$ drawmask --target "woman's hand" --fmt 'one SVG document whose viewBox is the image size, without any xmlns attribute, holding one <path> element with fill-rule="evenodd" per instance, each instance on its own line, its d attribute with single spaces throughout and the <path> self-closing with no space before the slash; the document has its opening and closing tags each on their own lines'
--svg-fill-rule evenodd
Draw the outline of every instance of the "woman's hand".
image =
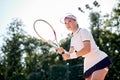
<svg viewBox="0 0 120 80">
<path fill-rule="evenodd" d="M 67 53 L 63 54 L 62 55 L 63 59 L 65 60 L 69 60 L 70 59 L 70 55 Z"/>
<path fill-rule="evenodd" d="M 62 54 L 63 59 L 66 60 L 70 59 L 70 57 L 69 53 L 65 51 L 62 47 L 58 48 L 57 47 L 57 51 L 61 56 Z M 63 53 L 64 53 L 64 54 L 63 55 Z"/>
<path fill-rule="evenodd" d="M 65 50 L 61 47 L 59 48 L 57 48 L 57 52 L 62 55 L 62 54 L 64 51 Z"/>
</svg>

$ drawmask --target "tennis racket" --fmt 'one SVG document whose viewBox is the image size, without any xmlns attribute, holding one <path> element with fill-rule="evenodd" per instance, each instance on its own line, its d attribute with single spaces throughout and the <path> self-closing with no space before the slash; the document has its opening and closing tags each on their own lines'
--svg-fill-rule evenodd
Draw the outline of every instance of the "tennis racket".
<svg viewBox="0 0 120 80">
<path fill-rule="evenodd" d="M 40 19 L 38 19 L 34 22 L 33 27 L 35 32 L 42 41 L 46 42 L 52 46 L 56 48 L 60 47 L 59 46 L 57 39 L 56 33 L 54 29 L 50 23 L 49 24 L 46 20 Z"/>
</svg>

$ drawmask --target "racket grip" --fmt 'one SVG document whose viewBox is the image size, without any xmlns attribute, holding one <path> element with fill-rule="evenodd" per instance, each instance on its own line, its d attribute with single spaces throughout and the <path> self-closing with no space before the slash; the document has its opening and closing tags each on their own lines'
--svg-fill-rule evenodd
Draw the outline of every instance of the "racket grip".
<svg viewBox="0 0 120 80">
<path fill-rule="evenodd" d="M 48 40 L 48 43 L 52 46 L 56 48 L 60 47 L 57 45 L 57 44 L 50 40 Z"/>
</svg>

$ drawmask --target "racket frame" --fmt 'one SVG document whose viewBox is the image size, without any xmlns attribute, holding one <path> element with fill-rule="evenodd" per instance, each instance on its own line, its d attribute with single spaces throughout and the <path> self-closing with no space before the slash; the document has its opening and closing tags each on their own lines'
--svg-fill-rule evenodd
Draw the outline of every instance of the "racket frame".
<svg viewBox="0 0 120 80">
<path fill-rule="evenodd" d="M 58 41 L 57 41 L 57 36 L 56 36 L 56 33 L 53 27 L 52 26 L 49 22 L 47 22 L 46 20 L 43 20 L 43 19 L 37 19 L 37 20 L 35 20 L 35 22 L 33 23 L 33 27 L 36 34 L 38 35 L 38 37 L 40 37 L 42 41 L 46 42 L 52 46 L 56 48 L 58 48 L 59 47 Z M 37 31 L 35 25 L 38 21 L 42 21 L 48 25 L 49 25 L 49 27 L 51 28 L 54 34 L 55 39 L 52 41 L 51 40 L 47 40 L 42 37 Z M 52 42 L 55 41 L 55 42 Z M 57 42 L 55 43 L 55 42 Z"/>
</svg>

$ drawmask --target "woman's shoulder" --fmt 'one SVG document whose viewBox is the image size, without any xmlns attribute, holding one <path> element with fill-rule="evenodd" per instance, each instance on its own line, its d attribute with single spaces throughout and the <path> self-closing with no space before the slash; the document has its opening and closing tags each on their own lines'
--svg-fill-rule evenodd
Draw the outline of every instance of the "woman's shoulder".
<svg viewBox="0 0 120 80">
<path fill-rule="evenodd" d="M 91 31 L 89 30 L 84 28 L 80 28 L 80 31 L 83 33 L 87 33 Z"/>
</svg>

